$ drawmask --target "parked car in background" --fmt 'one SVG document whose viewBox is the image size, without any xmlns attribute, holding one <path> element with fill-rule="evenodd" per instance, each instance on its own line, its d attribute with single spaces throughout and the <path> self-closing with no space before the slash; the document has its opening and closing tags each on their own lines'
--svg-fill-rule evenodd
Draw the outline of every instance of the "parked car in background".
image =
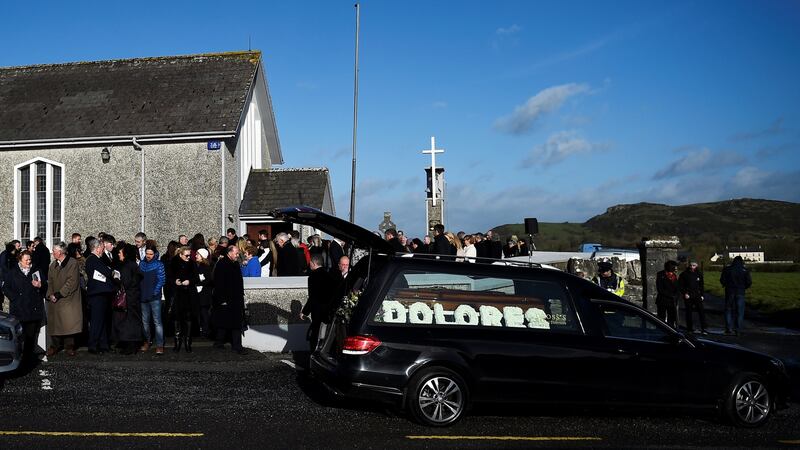
<svg viewBox="0 0 800 450">
<path fill-rule="evenodd" d="M 10 315 L 0 311 L 0 377 L 5 373 L 10 372 L 18 368 L 20 364 L 22 352 L 22 325 L 17 319 Z"/>
<path fill-rule="evenodd" d="M 474 403 L 525 403 L 545 405 L 587 405 L 716 409 L 737 426 L 754 428 L 765 423 L 775 410 L 788 405 L 789 379 L 782 361 L 767 355 L 681 333 L 643 309 L 616 296 L 590 282 L 558 270 L 396 256 L 386 242 L 361 227 L 305 206 L 273 210 L 273 218 L 309 225 L 368 249 L 348 274 L 346 289 L 357 292 L 341 308 L 311 357 L 310 374 L 333 395 L 388 401 L 406 410 L 416 420 L 428 426 L 449 426 L 463 417 Z"/>
</svg>

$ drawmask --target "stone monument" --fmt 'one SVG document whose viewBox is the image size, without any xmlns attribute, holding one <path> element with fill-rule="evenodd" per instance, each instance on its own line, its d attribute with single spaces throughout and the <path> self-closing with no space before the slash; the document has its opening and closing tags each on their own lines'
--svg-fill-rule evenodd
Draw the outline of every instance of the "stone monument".
<svg viewBox="0 0 800 450">
<path fill-rule="evenodd" d="M 392 228 L 396 229 L 396 226 L 394 222 L 392 222 L 391 217 L 391 212 L 384 212 L 384 218 L 382 222 L 378 225 L 378 229 L 383 235 L 388 229 Z"/>
<path fill-rule="evenodd" d="M 654 314 L 657 312 L 655 300 L 657 295 L 656 282 L 656 273 L 664 269 L 664 263 L 669 260 L 677 261 L 677 253 L 680 243 L 677 236 L 657 236 L 652 238 L 643 238 L 639 245 L 641 265 L 643 291 L 642 298 L 644 308 Z"/>
<path fill-rule="evenodd" d="M 431 148 L 422 151 L 422 154 L 431 154 L 431 166 L 425 169 L 426 173 L 427 186 L 426 191 L 426 228 L 428 232 L 432 231 L 433 226 L 440 223 L 444 225 L 445 186 L 444 179 L 444 167 L 436 167 L 436 154 L 443 153 L 445 149 L 436 149 L 435 144 L 435 137 L 431 137 Z"/>
</svg>

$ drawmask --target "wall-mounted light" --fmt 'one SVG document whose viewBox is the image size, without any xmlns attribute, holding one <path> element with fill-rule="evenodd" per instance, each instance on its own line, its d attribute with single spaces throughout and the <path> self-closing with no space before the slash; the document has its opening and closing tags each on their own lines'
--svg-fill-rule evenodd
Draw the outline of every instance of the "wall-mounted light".
<svg viewBox="0 0 800 450">
<path fill-rule="evenodd" d="M 110 153 L 109 148 L 106 147 L 102 149 L 101 154 L 101 158 L 103 163 L 108 163 L 110 160 Z"/>
<path fill-rule="evenodd" d="M 228 216 L 227 217 L 229 222 L 233 222 L 234 218 L 233 214 L 228 214 Z"/>
</svg>

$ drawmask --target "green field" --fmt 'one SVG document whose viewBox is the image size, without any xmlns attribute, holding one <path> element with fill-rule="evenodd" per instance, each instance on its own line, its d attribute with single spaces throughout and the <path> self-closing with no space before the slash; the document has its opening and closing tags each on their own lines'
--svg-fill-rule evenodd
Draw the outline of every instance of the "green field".
<svg viewBox="0 0 800 450">
<path fill-rule="evenodd" d="M 796 272 L 781 273 L 751 272 L 753 282 L 752 286 L 747 292 L 746 300 L 748 304 L 766 313 L 774 313 L 800 309 L 800 273 Z M 705 286 L 707 291 L 719 297 L 724 297 L 724 289 L 719 282 L 720 272 L 705 271 Z"/>
</svg>

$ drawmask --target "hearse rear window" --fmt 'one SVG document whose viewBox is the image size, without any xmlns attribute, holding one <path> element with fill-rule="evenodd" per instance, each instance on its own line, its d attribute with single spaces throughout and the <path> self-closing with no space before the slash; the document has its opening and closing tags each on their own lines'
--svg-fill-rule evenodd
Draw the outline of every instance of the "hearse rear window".
<svg viewBox="0 0 800 450">
<path fill-rule="evenodd" d="M 373 322 L 414 326 L 442 326 L 520 328 L 572 332 L 579 331 L 574 312 L 564 289 L 559 285 L 552 282 L 416 271 L 403 271 L 397 275 L 373 318 Z"/>
</svg>

